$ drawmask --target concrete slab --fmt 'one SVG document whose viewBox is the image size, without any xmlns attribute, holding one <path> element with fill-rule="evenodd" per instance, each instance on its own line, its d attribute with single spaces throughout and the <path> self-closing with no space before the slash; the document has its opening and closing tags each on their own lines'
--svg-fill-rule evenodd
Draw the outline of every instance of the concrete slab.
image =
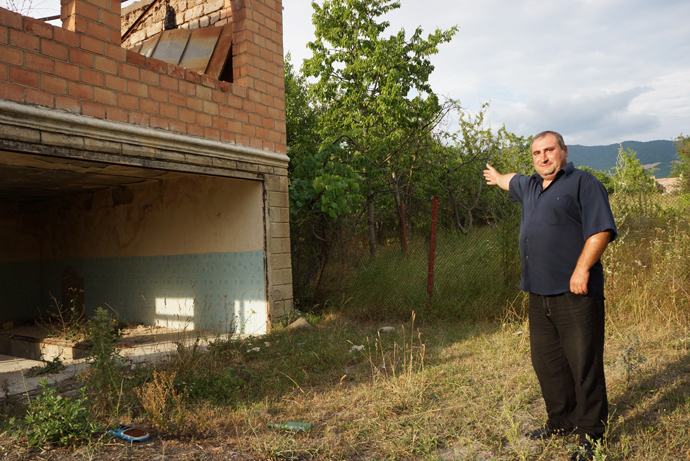
<svg viewBox="0 0 690 461">
<path fill-rule="evenodd" d="M 25 359 L 19 359 L 15 357 L 2 356 L 0 364 L 0 386 L 8 396 L 13 396 L 31 394 L 40 388 L 40 383 L 42 379 L 46 379 L 50 384 L 57 384 L 67 380 L 74 379 L 77 375 L 85 370 L 88 364 L 83 360 L 78 363 L 67 364 L 66 368 L 63 372 L 56 374 L 50 374 L 28 377 L 27 373 L 30 368 L 34 366 L 42 366 L 43 362 Z"/>
<path fill-rule="evenodd" d="M 89 366 L 88 359 L 81 359 L 65 362 L 66 369 L 60 373 L 29 377 L 25 376 L 31 367 L 44 365 L 44 362 L 3 355 L 0 355 L 0 389 L 10 396 L 30 394 L 35 394 L 40 387 L 39 383 L 44 378 L 51 384 L 59 384 L 66 381 L 77 379 Z M 193 332 L 186 331 L 175 334 L 167 333 L 158 340 L 144 344 L 140 344 L 118 349 L 119 354 L 133 367 L 140 363 L 149 363 L 161 360 L 165 360 L 177 354 L 178 343 L 190 347 L 196 343 L 204 352 L 210 340 L 227 339 L 229 335 L 199 336 L 195 336 Z"/>
<path fill-rule="evenodd" d="M 43 362 L 37 360 L 33 360 L 24 358 L 7 355 L 0 354 L 0 374 L 23 370 L 28 369 L 34 366 L 41 365 Z"/>
</svg>

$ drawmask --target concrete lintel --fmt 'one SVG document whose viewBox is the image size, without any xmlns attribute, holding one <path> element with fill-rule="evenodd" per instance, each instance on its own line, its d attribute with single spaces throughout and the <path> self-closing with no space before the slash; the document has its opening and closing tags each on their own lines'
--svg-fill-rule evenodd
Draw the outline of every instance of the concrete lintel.
<svg viewBox="0 0 690 461">
<path fill-rule="evenodd" d="M 115 155 L 99 152 L 89 152 L 79 149 L 73 149 L 56 146 L 49 146 L 33 143 L 25 143 L 0 139 L 0 150 L 8 150 L 17 152 L 38 154 L 47 156 L 67 158 L 75 158 L 85 160 L 161 170 L 220 176 L 239 179 L 256 180 L 262 181 L 262 176 L 256 173 L 234 169 L 223 168 L 222 166 L 208 166 L 185 163 L 178 163 L 163 159 L 149 159 L 144 156 L 134 157 Z"/>
<path fill-rule="evenodd" d="M 196 158 L 202 161 L 201 166 L 207 166 L 212 163 L 209 159 L 217 158 L 286 169 L 289 159 L 287 155 L 240 145 L 201 138 L 125 123 L 99 119 L 41 107 L 22 104 L 0 99 L 0 123 L 7 125 L 33 129 L 46 134 L 43 139 L 50 139 L 56 135 L 62 137 L 76 137 L 107 142 L 109 153 L 115 150 L 112 143 L 122 143 L 122 157 L 138 157 L 142 153 L 130 147 L 135 146 L 150 151 L 166 151 L 186 154 L 186 163 L 191 163 Z M 97 147 L 98 142 L 89 142 L 81 145 Z M 63 142 L 59 147 L 66 147 Z"/>
</svg>

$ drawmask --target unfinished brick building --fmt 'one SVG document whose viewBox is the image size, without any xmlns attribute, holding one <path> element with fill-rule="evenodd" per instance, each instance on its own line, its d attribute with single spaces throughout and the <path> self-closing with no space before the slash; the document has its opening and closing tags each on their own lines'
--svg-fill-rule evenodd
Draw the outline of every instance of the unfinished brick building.
<svg viewBox="0 0 690 461">
<path fill-rule="evenodd" d="M 98 307 L 112 306 L 122 320 L 261 334 L 292 307 L 282 43 L 282 9 L 281 0 L 244 0 L 140 2 L 121 15 L 119 0 L 62 0 L 62 28 L 0 9 L 0 303 L 0 321 L 30 319 L 58 306 L 85 306 L 87 316 Z M 158 59 L 155 50 L 170 52 L 186 33 L 187 60 L 174 61 L 169 52 Z M 160 40 L 166 31 L 177 37 L 170 41 Z M 155 37 L 158 48 L 142 46 Z"/>
</svg>

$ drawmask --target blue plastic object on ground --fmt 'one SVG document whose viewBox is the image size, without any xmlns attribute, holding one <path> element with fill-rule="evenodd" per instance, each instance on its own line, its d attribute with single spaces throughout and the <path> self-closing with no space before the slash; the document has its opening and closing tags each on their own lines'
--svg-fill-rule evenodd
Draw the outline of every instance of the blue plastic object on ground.
<svg viewBox="0 0 690 461">
<path fill-rule="evenodd" d="M 143 442 L 149 440 L 149 433 L 140 429 L 125 425 L 121 425 L 119 429 L 115 430 L 110 430 L 109 433 L 117 437 L 130 442 Z"/>
</svg>

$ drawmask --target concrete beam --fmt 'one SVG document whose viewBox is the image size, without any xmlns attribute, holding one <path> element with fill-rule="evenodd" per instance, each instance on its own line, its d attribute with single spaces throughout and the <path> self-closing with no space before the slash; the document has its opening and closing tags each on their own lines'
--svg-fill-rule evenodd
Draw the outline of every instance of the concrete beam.
<svg viewBox="0 0 690 461">
<path fill-rule="evenodd" d="M 194 165 L 205 168 L 221 168 L 234 167 L 241 170 L 258 172 L 258 166 L 272 167 L 274 171 L 284 171 L 289 161 L 288 155 L 226 142 L 205 139 L 147 127 L 101 119 L 12 102 L 7 100 L 0 100 L 0 124 L 7 126 L 0 142 L 9 143 L 36 143 L 34 139 L 27 138 L 26 133 L 41 132 L 40 147 L 43 153 L 60 156 L 60 151 L 67 157 L 71 150 L 79 151 L 81 158 L 103 161 L 106 155 L 111 162 L 153 167 L 152 161 L 158 160 L 156 167 L 178 170 L 164 165 L 175 164 Z M 17 139 L 10 139 L 13 133 L 17 134 Z M 54 152 L 46 151 L 51 147 L 55 147 Z"/>
</svg>

